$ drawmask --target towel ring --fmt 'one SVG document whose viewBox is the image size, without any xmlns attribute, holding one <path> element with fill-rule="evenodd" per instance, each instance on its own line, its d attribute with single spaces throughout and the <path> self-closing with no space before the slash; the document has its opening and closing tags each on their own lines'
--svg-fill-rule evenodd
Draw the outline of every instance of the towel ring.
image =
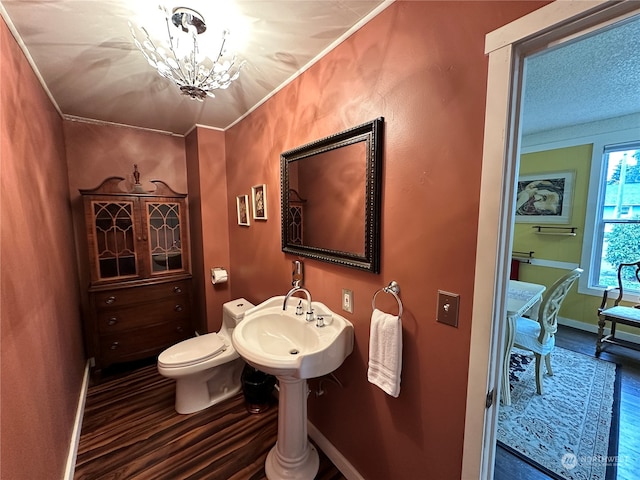
<svg viewBox="0 0 640 480">
<path fill-rule="evenodd" d="M 403 310 L 403 305 L 401 299 L 399 298 L 400 288 L 399 284 L 395 281 L 392 281 L 387 287 L 383 287 L 375 292 L 372 299 L 372 309 L 376 310 L 375 301 L 377 296 L 380 292 L 384 292 L 393 295 L 397 302 L 399 307 L 398 318 L 399 320 L 402 316 Z"/>
</svg>

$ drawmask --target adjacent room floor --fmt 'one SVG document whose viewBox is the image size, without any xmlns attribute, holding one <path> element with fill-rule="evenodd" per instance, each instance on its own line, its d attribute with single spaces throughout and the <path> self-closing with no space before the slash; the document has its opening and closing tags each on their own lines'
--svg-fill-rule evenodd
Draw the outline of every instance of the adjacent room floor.
<svg viewBox="0 0 640 480">
<path fill-rule="evenodd" d="M 640 352 L 619 346 L 606 345 L 606 351 L 601 354 L 601 359 L 616 363 L 620 366 L 618 372 L 621 377 L 621 389 L 620 410 L 618 456 L 623 459 L 617 466 L 617 480 L 630 480 L 637 479 L 640 462 L 640 410 Z M 496 454 L 495 480 L 545 480 L 549 477 L 505 450 L 498 447 Z M 589 355 L 594 357 L 595 349 L 596 335 L 568 327 L 560 326 L 556 338 L 556 345 L 570 350 Z"/>
</svg>

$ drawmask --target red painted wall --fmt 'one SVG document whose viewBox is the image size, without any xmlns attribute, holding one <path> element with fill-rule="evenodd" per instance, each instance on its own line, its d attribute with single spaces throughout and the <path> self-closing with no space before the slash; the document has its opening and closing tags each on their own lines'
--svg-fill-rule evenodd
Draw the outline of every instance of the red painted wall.
<svg viewBox="0 0 640 480">
<path fill-rule="evenodd" d="M 305 285 L 317 299 L 340 313 L 341 288 L 354 290 L 354 314 L 343 313 L 355 326 L 355 350 L 336 373 L 344 385 L 343 389 L 325 383 L 327 395 L 309 398 L 310 419 L 366 479 L 414 478 L 460 479 L 467 381 L 487 70 L 487 58 L 483 52 L 485 34 L 543 5 L 539 2 L 400 2 L 393 4 L 239 124 L 228 130 L 226 138 L 231 257 L 234 279 L 231 291 L 233 297 L 244 296 L 254 302 L 285 293 L 291 286 L 291 257 L 280 252 L 279 153 L 381 116 L 385 118 L 382 206 L 381 273 L 376 275 L 305 259 Z M 405 312 L 403 319 L 404 350 L 401 394 L 396 400 L 367 382 L 369 326 L 372 294 L 392 280 L 399 281 Z M 239 228 L 232 220 L 235 195 L 249 193 L 251 185 L 268 184 L 269 220 Z M 435 322 L 437 289 L 460 293 L 460 316 L 458 329 Z M 377 306 L 388 311 L 398 311 L 392 296 L 379 294 Z"/>
<path fill-rule="evenodd" d="M 3 20 L 0 20 L 0 83 L 1 231 L 0 235 L 1 279 L 1 338 L 0 461 L 2 478 L 14 480 L 62 478 L 82 382 L 85 361 L 82 344 L 78 284 L 68 190 L 67 169 L 61 119 L 49 100 Z"/>
<path fill-rule="evenodd" d="M 230 264 L 229 241 L 229 217 L 227 209 L 227 193 L 224 132 L 205 128 L 196 128 L 186 139 L 191 224 L 194 285 L 198 293 L 196 297 L 199 314 L 198 319 L 202 323 L 201 332 L 209 332 L 218 331 L 221 324 L 223 303 L 230 300 L 230 286 L 234 279 Z M 212 285 L 210 270 L 214 267 L 223 267 L 231 273 L 228 283 Z M 236 219 L 235 212 L 232 219 Z"/>
</svg>

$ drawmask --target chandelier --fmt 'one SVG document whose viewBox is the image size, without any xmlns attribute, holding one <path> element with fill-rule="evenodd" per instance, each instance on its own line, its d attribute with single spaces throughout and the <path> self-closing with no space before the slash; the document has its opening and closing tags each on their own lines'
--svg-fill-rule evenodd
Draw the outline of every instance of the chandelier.
<svg viewBox="0 0 640 480">
<path fill-rule="evenodd" d="M 240 70 L 245 62 L 237 63 L 235 54 L 228 54 L 224 48 L 229 34 L 227 29 L 223 29 L 217 50 L 217 55 L 213 59 L 203 54 L 198 38 L 207 29 L 203 16 L 194 10 L 186 7 L 175 7 L 170 15 L 166 8 L 161 6 L 166 21 L 167 37 L 164 45 L 155 43 L 145 27 L 137 27 L 145 36 L 139 40 L 133 25 L 129 21 L 129 26 L 135 43 L 152 67 L 156 68 L 160 75 L 173 81 L 179 88 L 182 94 L 202 102 L 207 96 L 215 97 L 213 91 L 217 89 L 225 89 L 239 77 Z"/>
</svg>

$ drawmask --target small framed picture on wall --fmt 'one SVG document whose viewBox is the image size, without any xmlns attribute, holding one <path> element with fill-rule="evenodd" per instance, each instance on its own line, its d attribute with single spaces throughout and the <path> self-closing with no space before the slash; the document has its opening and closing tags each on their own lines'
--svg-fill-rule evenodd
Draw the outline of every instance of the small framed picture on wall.
<svg viewBox="0 0 640 480">
<path fill-rule="evenodd" d="M 252 186 L 253 219 L 258 220 L 267 220 L 267 209 L 266 188 L 266 184 Z"/>
<path fill-rule="evenodd" d="M 240 195 L 236 197 L 237 205 L 237 215 L 238 225 L 246 226 L 250 226 L 249 213 L 249 204 L 248 195 Z"/>
</svg>

